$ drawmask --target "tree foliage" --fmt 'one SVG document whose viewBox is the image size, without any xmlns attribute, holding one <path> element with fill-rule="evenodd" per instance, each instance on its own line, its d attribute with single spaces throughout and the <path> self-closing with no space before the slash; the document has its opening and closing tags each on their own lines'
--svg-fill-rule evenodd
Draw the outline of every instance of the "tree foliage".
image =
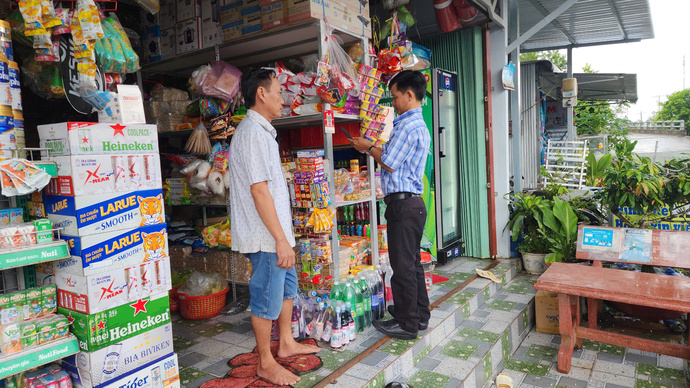
<svg viewBox="0 0 690 388">
<path fill-rule="evenodd" d="M 663 121 L 684 120 L 686 129 L 690 127 L 690 89 L 686 89 L 674 93 L 668 96 L 668 100 L 661 104 L 661 108 L 654 119 L 657 121 Z"/>
<path fill-rule="evenodd" d="M 527 61 L 544 60 L 549 60 L 560 69 L 563 71 L 567 71 L 567 58 L 557 50 L 553 50 L 549 51 L 534 52 L 522 53 L 520 56 L 520 61 L 523 62 Z"/>
</svg>

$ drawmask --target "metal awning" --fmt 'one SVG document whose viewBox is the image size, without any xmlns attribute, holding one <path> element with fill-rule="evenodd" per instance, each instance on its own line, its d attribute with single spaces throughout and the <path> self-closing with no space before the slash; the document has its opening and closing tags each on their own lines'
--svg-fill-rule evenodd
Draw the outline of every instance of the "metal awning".
<svg viewBox="0 0 690 388">
<path fill-rule="evenodd" d="M 648 0 L 518 0 L 519 12 L 519 33 L 528 37 L 519 44 L 521 52 L 539 51 L 618 43 L 633 42 L 654 38 L 651 14 Z"/>
<path fill-rule="evenodd" d="M 638 98 L 637 91 L 637 74 L 609 73 L 574 73 L 573 77 L 577 79 L 578 91 L 578 100 L 606 101 L 613 102 L 626 102 L 636 103 Z M 560 99 L 560 87 L 563 79 L 567 77 L 567 73 L 539 72 L 539 86 L 542 91 L 555 99 Z"/>
</svg>

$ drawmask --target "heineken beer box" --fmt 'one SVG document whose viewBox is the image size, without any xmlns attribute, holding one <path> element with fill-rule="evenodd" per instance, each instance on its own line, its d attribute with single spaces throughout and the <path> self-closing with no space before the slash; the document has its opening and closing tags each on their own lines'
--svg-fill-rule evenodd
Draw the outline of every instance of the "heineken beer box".
<svg viewBox="0 0 690 388">
<path fill-rule="evenodd" d="M 90 352 L 82 351 L 74 355 L 66 357 L 64 361 L 84 371 L 90 371 L 90 379 L 93 386 L 105 385 L 109 382 L 114 380 L 163 357 L 170 355 L 173 351 L 172 325 L 168 323 L 130 338 L 119 341 L 105 348 Z"/>
<path fill-rule="evenodd" d="M 75 197 L 67 196 L 44 195 L 44 201 L 46 216 L 53 222 L 54 228 L 62 227 L 64 234 L 74 236 L 85 236 L 107 232 L 132 229 L 142 226 L 162 224 L 165 219 L 162 188 L 121 193 L 111 193 L 95 194 Z"/>
<path fill-rule="evenodd" d="M 179 368 L 177 356 L 174 353 L 149 363 L 123 375 L 115 379 L 104 382 L 99 385 L 94 383 L 90 372 L 79 368 L 64 361 L 62 363 L 63 369 L 69 373 L 75 388 L 180 388 Z"/>
<path fill-rule="evenodd" d="M 95 351 L 160 326 L 170 323 L 169 296 L 165 292 L 154 296 L 139 299 L 99 313 L 89 315 L 69 310 L 62 307 L 58 307 L 58 312 L 68 317 L 72 327 L 71 331 L 78 338 L 80 349 L 89 352 Z"/>
<path fill-rule="evenodd" d="M 125 154 L 121 155 L 84 155 L 51 157 L 47 160 L 57 163 L 57 179 L 52 179 L 46 188 L 46 194 L 53 195 L 75 196 L 102 193 L 122 192 L 160 188 L 162 184 L 159 154 Z"/>
<path fill-rule="evenodd" d="M 55 272 L 55 283 L 58 289 L 58 306 L 70 310 L 90 315 L 105 311 L 129 302 L 135 302 L 139 299 L 156 295 L 171 289 L 170 260 L 166 258 L 135 265 L 125 268 L 111 270 L 107 273 L 89 276 L 82 276 L 59 272 Z"/>
<path fill-rule="evenodd" d="M 53 262 L 55 272 L 87 276 L 110 271 L 116 269 L 122 269 L 130 266 L 167 258 L 169 257 L 166 224 L 145 226 L 131 230 L 110 232 L 82 237 L 65 235 L 60 237 L 68 243 L 71 257 Z"/>
<path fill-rule="evenodd" d="M 158 138 L 156 125 L 139 124 L 133 125 L 127 125 L 104 123 L 82 122 L 65 122 L 38 126 L 40 140 L 40 147 L 48 149 L 48 156 L 84 155 L 105 154 L 133 154 L 158 153 Z"/>
</svg>

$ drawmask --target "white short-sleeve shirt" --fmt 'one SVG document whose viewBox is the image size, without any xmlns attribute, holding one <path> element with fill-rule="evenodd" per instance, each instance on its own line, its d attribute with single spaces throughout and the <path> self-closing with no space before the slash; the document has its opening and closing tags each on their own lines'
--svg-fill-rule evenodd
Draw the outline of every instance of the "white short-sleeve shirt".
<svg viewBox="0 0 690 388">
<path fill-rule="evenodd" d="M 263 116 L 252 110 L 248 110 L 247 115 L 238 126 L 230 144 L 229 160 L 231 215 L 231 231 L 232 249 L 241 253 L 276 252 L 276 243 L 258 214 L 250 189 L 253 184 L 266 181 L 273 201 L 280 224 L 290 245 L 295 246 L 289 194 L 286 181 L 282 171 L 276 130 Z"/>
</svg>

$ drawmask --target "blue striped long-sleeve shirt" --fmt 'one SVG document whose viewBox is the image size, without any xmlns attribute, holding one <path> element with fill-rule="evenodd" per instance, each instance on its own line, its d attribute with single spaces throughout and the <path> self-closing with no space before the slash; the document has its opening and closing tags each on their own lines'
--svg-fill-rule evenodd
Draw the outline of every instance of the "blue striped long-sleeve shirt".
<svg viewBox="0 0 690 388">
<path fill-rule="evenodd" d="M 423 176 L 431 140 L 429 131 L 424 121 L 421 108 L 414 108 L 397 117 L 394 121 L 394 126 L 389 141 L 383 145 L 381 159 L 383 163 L 395 171 L 391 173 L 382 168 L 382 188 L 385 195 L 401 192 L 409 192 L 417 194 L 423 194 Z"/>
</svg>

